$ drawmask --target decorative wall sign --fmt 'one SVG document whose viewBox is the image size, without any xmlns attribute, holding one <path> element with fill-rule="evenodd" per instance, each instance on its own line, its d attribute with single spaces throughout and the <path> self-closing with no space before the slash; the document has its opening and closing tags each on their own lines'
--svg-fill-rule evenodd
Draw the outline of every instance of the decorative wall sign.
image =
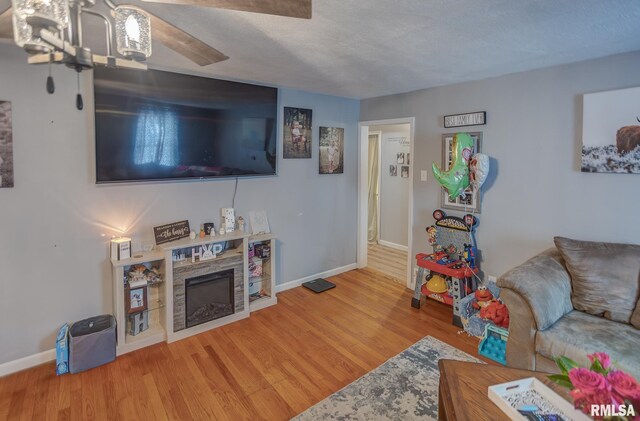
<svg viewBox="0 0 640 421">
<path fill-rule="evenodd" d="M 328 127 L 320 127 L 319 132 L 319 174 L 342 174 L 344 171 L 344 162 L 343 158 L 344 152 L 344 128 Z"/>
<path fill-rule="evenodd" d="M 465 197 L 459 196 L 455 200 L 451 200 L 445 188 L 441 186 L 441 202 L 443 208 L 467 212 L 480 213 L 480 203 L 478 191 L 471 184 L 465 191 Z M 451 163 L 452 145 L 454 137 L 454 133 L 442 134 L 442 163 L 441 168 L 445 171 L 449 169 Z M 468 132 L 474 141 L 474 149 L 472 155 L 481 152 L 482 132 Z"/>
<path fill-rule="evenodd" d="M 616 173 L 631 173 L 640 174 L 640 87 L 631 88 L 583 95 L 583 123 L 581 172 Z"/>
<path fill-rule="evenodd" d="M 153 228 L 156 245 L 162 244 L 190 236 L 190 229 L 188 220 L 183 220 L 185 221 L 176 222 L 159 226 Z"/>
<path fill-rule="evenodd" d="M 9 188 L 14 186 L 13 157 L 12 118 L 11 102 L 0 100 L 0 188 Z"/>
<path fill-rule="evenodd" d="M 449 115 L 444 115 L 444 127 L 447 128 L 459 127 L 479 125 L 486 125 L 486 110 L 481 112 L 477 112 L 461 114 Z"/>
<path fill-rule="evenodd" d="M 299 108 L 284 107 L 283 142 L 283 158 L 287 159 L 292 158 L 311 158 L 312 132 L 312 110 Z"/>
</svg>

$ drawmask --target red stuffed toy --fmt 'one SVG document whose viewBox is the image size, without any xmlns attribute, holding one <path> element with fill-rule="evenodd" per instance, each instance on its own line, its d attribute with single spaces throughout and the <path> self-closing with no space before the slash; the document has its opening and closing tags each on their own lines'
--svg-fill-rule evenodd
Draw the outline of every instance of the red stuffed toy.
<svg viewBox="0 0 640 421">
<path fill-rule="evenodd" d="M 491 321 L 498 327 L 508 328 L 509 324 L 509 313 L 507 308 L 505 304 L 500 301 L 496 300 L 492 300 L 489 304 L 485 306 L 480 309 L 480 317 Z"/>
</svg>

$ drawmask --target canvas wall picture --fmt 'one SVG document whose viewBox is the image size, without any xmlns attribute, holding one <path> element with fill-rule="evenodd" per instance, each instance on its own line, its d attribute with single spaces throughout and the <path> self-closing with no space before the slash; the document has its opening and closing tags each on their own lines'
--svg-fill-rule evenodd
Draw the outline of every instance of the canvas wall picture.
<svg viewBox="0 0 640 421">
<path fill-rule="evenodd" d="M 11 102 L 0 100 L 0 188 L 9 188 L 14 186 L 13 161 L 13 143 L 12 120 L 12 115 Z"/>
<path fill-rule="evenodd" d="M 343 157 L 344 153 L 344 128 L 326 127 L 320 127 L 319 134 L 319 174 L 342 174 L 344 171 Z"/>
<path fill-rule="evenodd" d="M 640 87 L 631 88 L 583 95 L 583 125 L 581 171 L 586 172 L 611 173 L 640 173 Z"/>
<path fill-rule="evenodd" d="M 283 145 L 283 157 L 286 159 L 307 158 L 311 158 L 312 136 L 312 110 L 308 109 L 288 107 L 284 107 Z"/>
</svg>

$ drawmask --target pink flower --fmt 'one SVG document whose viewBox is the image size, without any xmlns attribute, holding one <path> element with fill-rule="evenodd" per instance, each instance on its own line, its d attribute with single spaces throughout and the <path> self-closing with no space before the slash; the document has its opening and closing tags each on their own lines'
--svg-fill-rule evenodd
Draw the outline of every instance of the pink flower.
<svg viewBox="0 0 640 421">
<path fill-rule="evenodd" d="M 585 394 L 590 394 L 602 390 L 610 391 L 611 387 L 603 375 L 590 370 L 586 368 L 573 368 L 568 373 L 569 378 L 575 389 L 578 389 Z"/>
<path fill-rule="evenodd" d="M 615 370 L 608 373 L 607 380 L 611 386 L 614 397 L 622 402 L 626 400 L 634 402 L 640 401 L 640 386 L 636 380 L 630 375 L 622 371 Z"/>
<path fill-rule="evenodd" d="M 596 359 L 600 362 L 601 366 L 606 370 L 611 366 L 611 360 L 609 355 L 603 352 L 597 352 L 586 356 L 591 360 L 592 365 Z"/>
</svg>

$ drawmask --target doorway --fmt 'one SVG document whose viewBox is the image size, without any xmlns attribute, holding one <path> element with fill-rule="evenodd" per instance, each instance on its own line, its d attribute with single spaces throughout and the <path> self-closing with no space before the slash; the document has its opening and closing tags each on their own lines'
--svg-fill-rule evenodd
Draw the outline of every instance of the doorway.
<svg viewBox="0 0 640 421">
<path fill-rule="evenodd" d="M 410 287 L 412 282 L 411 271 L 411 249 L 413 178 L 413 136 L 414 118 L 360 122 L 359 158 L 358 243 L 358 267 L 371 269 Z"/>
</svg>

